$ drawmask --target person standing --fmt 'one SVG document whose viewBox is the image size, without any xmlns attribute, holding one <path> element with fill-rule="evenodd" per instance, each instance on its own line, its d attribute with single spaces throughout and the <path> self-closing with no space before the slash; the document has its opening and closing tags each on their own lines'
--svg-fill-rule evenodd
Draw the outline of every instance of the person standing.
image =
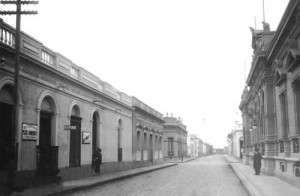
<svg viewBox="0 0 300 196">
<path fill-rule="evenodd" d="M 94 175 L 96 174 L 100 174 L 100 167 L 102 163 L 102 157 L 101 150 L 100 148 L 96 148 L 96 149 L 93 160 L 94 160 L 94 166 L 95 164 L 93 173 Z"/>
<path fill-rule="evenodd" d="M 253 156 L 253 166 L 255 170 L 255 174 L 253 175 L 258 175 L 260 174 L 261 162 L 262 156 L 258 149 L 255 149 L 255 152 Z"/>
</svg>

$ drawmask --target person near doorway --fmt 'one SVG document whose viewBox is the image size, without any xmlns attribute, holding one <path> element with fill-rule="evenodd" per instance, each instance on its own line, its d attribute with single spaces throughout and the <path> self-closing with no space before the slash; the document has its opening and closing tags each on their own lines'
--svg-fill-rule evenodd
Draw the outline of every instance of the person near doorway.
<svg viewBox="0 0 300 196">
<path fill-rule="evenodd" d="M 253 166 L 255 170 L 255 174 L 253 175 L 258 175 L 260 174 L 261 162 L 262 156 L 258 149 L 256 147 L 255 152 L 253 156 Z"/>
<path fill-rule="evenodd" d="M 93 175 L 99 175 L 100 173 L 100 167 L 102 163 L 102 157 L 101 150 L 100 148 L 96 148 L 95 152 L 93 156 L 93 160 L 94 164 L 93 164 L 94 166 L 93 171 Z"/>
</svg>

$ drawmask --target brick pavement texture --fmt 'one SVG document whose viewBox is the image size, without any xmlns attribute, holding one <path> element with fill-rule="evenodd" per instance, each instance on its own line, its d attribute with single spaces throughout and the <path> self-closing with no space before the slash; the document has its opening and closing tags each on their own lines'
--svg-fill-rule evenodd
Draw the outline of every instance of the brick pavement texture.
<svg viewBox="0 0 300 196">
<path fill-rule="evenodd" d="M 90 177 L 77 180 L 63 182 L 59 184 L 51 184 L 43 186 L 25 190 L 24 192 L 18 193 L 16 192 L 11 195 L 14 196 L 27 196 L 40 195 L 38 196 L 55 195 L 71 192 L 87 188 L 114 181 L 134 176 L 141 174 L 168 167 L 177 165 L 177 163 L 164 163 L 162 164 L 145 167 L 137 168 L 129 170 L 107 174 L 102 175 L 98 176 Z"/>
</svg>

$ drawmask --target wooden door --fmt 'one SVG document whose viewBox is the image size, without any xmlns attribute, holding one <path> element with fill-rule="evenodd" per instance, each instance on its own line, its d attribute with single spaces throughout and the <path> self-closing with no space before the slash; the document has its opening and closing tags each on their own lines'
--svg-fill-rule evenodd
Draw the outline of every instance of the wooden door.
<svg viewBox="0 0 300 196">
<path fill-rule="evenodd" d="M 70 122 L 71 127 L 74 127 L 74 129 L 71 129 L 70 132 L 70 146 L 69 163 L 70 167 L 73 167 L 80 166 L 81 152 L 81 117 L 71 116 L 71 124 Z"/>
</svg>

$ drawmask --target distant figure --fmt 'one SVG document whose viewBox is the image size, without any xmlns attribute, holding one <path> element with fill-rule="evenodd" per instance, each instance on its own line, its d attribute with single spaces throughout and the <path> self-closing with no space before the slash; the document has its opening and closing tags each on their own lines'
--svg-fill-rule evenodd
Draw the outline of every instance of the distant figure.
<svg viewBox="0 0 300 196">
<path fill-rule="evenodd" d="M 93 175 L 100 174 L 100 166 L 102 163 L 102 157 L 101 150 L 100 148 L 96 148 L 95 152 L 93 156 L 94 167 L 93 170 Z"/>
<path fill-rule="evenodd" d="M 253 156 L 253 166 L 255 170 L 255 175 L 259 175 L 260 174 L 261 162 L 262 156 L 260 152 L 259 153 L 258 149 L 255 149 L 255 152 Z"/>
</svg>

